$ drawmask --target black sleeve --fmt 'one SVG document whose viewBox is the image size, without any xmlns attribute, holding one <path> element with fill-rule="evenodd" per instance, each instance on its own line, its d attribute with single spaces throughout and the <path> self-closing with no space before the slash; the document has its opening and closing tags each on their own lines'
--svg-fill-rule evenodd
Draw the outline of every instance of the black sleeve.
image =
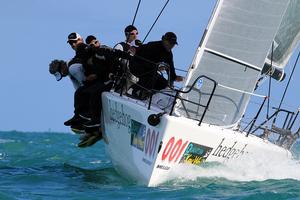
<svg viewBox="0 0 300 200">
<path fill-rule="evenodd" d="M 83 44 L 79 44 L 77 48 L 75 57 L 80 59 L 83 61 L 81 62 L 86 62 L 87 59 L 92 56 L 92 53 L 90 48 L 88 48 L 86 44 L 82 43 Z"/>
<path fill-rule="evenodd" d="M 121 58 L 126 59 L 130 59 L 133 57 L 128 53 L 120 50 L 108 48 L 99 48 L 96 53 L 101 56 L 110 57 Z"/>
</svg>

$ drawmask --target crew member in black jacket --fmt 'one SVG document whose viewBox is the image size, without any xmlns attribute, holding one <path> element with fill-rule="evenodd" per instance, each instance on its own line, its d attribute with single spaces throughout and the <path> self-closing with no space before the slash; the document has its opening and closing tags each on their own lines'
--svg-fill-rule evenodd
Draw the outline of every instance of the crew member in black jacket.
<svg viewBox="0 0 300 200">
<path fill-rule="evenodd" d="M 174 81 L 182 81 L 183 77 L 176 75 L 174 66 L 172 50 L 177 43 L 177 36 L 172 32 L 167 32 L 162 36 L 162 40 L 158 41 L 150 42 L 146 44 L 140 46 L 137 50 L 134 58 L 131 64 L 130 69 L 133 74 L 139 78 L 138 85 L 142 86 L 142 88 L 159 90 L 166 88 L 168 85 L 168 81 L 156 71 L 166 70 L 169 75 L 170 79 L 170 86 L 172 86 Z M 134 86 L 133 93 L 134 95 L 142 89 Z"/>
<path fill-rule="evenodd" d="M 70 119 L 63 123 L 67 126 L 71 126 L 73 130 L 77 130 L 78 131 L 83 129 L 80 125 L 83 119 L 80 117 L 80 113 L 86 113 L 87 107 L 85 102 L 80 102 L 86 98 L 82 98 L 78 99 L 77 97 L 77 93 L 80 92 L 80 88 L 84 87 L 86 80 L 87 82 L 85 71 L 84 73 L 86 66 L 86 62 L 87 60 L 92 54 L 87 51 L 87 45 L 83 42 L 83 38 L 77 33 L 73 32 L 68 35 L 68 39 L 67 42 L 75 52 L 75 56 L 68 62 L 68 65 L 69 69 L 74 69 L 73 65 L 82 70 L 77 70 L 76 74 L 77 73 L 79 77 L 81 77 L 80 85 L 77 86 L 74 96 L 74 116 Z"/>
<path fill-rule="evenodd" d="M 86 62 L 86 66 L 85 70 L 86 76 L 86 81 L 85 85 L 79 90 L 77 98 L 86 98 L 82 102 L 88 102 L 89 106 L 89 116 L 92 117 L 90 121 L 83 125 L 89 128 L 96 127 L 100 127 L 100 118 L 102 107 L 101 95 L 103 91 L 108 91 L 112 88 L 113 84 L 113 79 L 118 69 L 115 63 L 117 59 L 115 58 L 123 58 L 127 59 L 131 58 L 130 54 L 119 50 L 115 50 L 109 47 L 100 44 L 99 40 L 97 38 L 91 35 L 86 38 L 86 42 L 89 46 L 87 50 L 92 55 Z"/>
</svg>

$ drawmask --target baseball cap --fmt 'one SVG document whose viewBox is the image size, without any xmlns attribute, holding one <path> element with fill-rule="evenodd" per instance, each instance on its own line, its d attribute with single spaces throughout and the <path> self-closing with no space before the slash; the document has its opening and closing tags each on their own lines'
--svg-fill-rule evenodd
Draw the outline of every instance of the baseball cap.
<svg viewBox="0 0 300 200">
<path fill-rule="evenodd" d="M 76 41 L 81 38 L 82 38 L 78 33 L 74 32 L 73 32 L 69 34 L 68 37 L 68 42 L 67 40 L 68 44 L 70 41 Z"/>
</svg>

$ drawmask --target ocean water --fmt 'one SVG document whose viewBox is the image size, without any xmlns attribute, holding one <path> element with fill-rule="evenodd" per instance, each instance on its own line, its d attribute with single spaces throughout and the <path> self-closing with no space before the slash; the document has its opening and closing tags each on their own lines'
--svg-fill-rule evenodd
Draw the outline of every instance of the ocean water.
<svg viewBox="0 0 300 200">
<path fill-rule="evenodd" d="M 78 136 L 72 134 L 47 132 L 43 133 L 13 132 L 0 132 L 0 199 L 6 200 L 15 199 L 81 199 L 202 199 L 271 199 L 300 199 L 300 165 L 299 161 L 300 149 L 300 143 L 296 144 L 293 149 L 296 159 L 291 161 L 279 161 L 260 163 L 253 163 L 249 160 L 245 160 L 236 165 L 227 164 L 226 166 L 220 165 L 192 168 L 188 172 L 177 171 L 174 175 L 180 174 L 180 178 L 174 179 L 159 186 L 150 188 L 125 179 L 115 171 L 108 157 L 105 153 L 104 145 L 102 141 L 89 148 L 80 149 L 76 147 Z"/>
</svg>

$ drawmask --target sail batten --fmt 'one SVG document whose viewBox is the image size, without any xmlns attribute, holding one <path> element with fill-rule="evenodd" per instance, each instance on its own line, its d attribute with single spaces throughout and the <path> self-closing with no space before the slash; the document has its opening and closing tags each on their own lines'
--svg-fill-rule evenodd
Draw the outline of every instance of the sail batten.
<svg viewBox="0 0 300 200">
<path fill-rule="evenodd" d="M 222 53 L 218 52 L 208 48 L 205 48 L 205 51 L 219 56 L 232 61 L 233 62 L 235 62 L 247 67 L 249 67 L 258 71 L 262 71 L 260 70 L 262 69 L 257 66 L 255 66 L 251 64 L 238 59 L 232 57 L 228 55 L 226 55 Z"/>
<path fill-rule="evenodd" d="M 197 51 L 184 86 L 188 89 L 200 75 L 205 75 L 215 80 L 220 84 L 216 89 L 203 122 L 223 126 L 228 126 L 236 124 L 243 114 L 249 101 L 251 94 L 254 90 L 257 79 L 264 64 L 272 42 L 276 34 L 289 2 L 289 0 L 275 0 L 271 1 L 261 0 L 219 0 L 213 16 L 209 23 L 205 37 L 200 47 Z M 203 106 L 207 103 L 214 84 L 208 81 L 204 80 L 188 94 L 183 94 L 182 97 L 191 101 L 196 102 L 201 101 Z M 182 101 L 176 108 L 179 113 L 186 116 L 197 120 L 205 110 L 196 105 Z M 231 90 L 220 85 L 224 85 L 237 90 Z M 187 116 L 185 109 L 189 111 Z M 246 91 L 244 94 L 239 91 Z"/>
</svg>

